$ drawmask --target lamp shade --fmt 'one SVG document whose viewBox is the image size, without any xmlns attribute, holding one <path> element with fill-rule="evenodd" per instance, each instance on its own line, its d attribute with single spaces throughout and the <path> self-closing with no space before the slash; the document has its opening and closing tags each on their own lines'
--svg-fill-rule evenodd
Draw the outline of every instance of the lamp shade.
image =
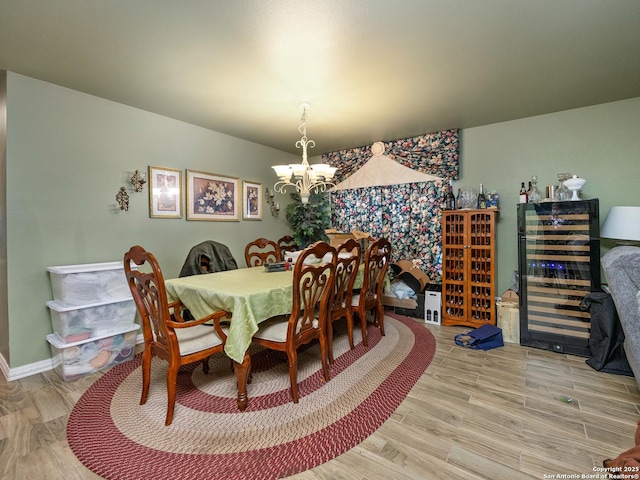
<svg viewBox="0 0 640 480">
<path fill-rule="evenodd" d="M 640 206 L 613 206 L 610 210 L 603 224 L 600 234 L 600 237 L 620 240 L 635 241 L 640 241 Z"/>
<path fill-rule="evenodd" d="M 275 171 L 277 176 L 281 179 L 284 180 L 288 180 L 291 176 L 292 171 L 289 165 L 277 165 L 272 167 Z"/>
</svg>

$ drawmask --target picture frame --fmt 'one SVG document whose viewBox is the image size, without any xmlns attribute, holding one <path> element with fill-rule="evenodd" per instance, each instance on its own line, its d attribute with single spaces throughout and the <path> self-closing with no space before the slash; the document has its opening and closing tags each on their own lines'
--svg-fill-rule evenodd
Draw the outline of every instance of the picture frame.
<svg viewBox="0 0 640 480">
<path fill-rule="evenodd" d="M 190 170 L 186 170 L 187 199 L 186 216 L 187 220 L 220 221 L 239 221 L 239 178 L 212 173 Z"/>
<path fill-rule="evenodd" d="M 182 171 L 164 167 L 148 166 L 149 190 L 149 215 L 153 218 L 183 218 Z"/>
<path fill-rule="evenodd" d="M 243 209 L 243 220 L 262 220 L 263 211 L 262 204 L 263 192 L 262 183 L 250 181 L 243 181 L 242 197 Z"/>
</svg>

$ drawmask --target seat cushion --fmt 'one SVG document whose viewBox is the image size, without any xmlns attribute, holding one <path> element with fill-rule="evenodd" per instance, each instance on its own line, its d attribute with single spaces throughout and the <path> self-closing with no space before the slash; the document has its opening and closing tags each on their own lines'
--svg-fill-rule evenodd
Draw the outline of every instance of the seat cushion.
<svg viewBox="0 0 640 480">
<path fill-rule="evenodd" d="M 202 324 L 187 328 L 175 329 L 179 344 L 180 354 L 183 356 L 220 345 L 223 343 L 212 325 L 204 325 Z M 227 334 L 227 329 L 223 327 L 223 331 Z"/>
<path fill-rule="evenodd" d="M 289 316 L 287 315 L 274 317 L 262 322 L 258 325 L 259 329 L 254 335 L 255 338 L 276 342 L 285 343 L 287 334 Z M 317 318 L 313 322 L 313 327 L 318 329 L 319 322 Z M 298 322 L 297 334 L 300 330 L 300 322 Z"/>
<path fill-rule="evenodd" d="M 356 293 L 358 294 L 353 294 L 351 304 L 351 306 L 356 307 L 359 305 L 360 299 L 360 293 Z"/>
<path fill-rule="evenodd" d="M 360 298 L 360 293 L 359 293 L 352 295 L 352 299 L 351 306 L 353 307 L 357 307 L 359 306 Z M 377 298 L 377 295 L 374 295 L 374 299 Z"/>
</svg>

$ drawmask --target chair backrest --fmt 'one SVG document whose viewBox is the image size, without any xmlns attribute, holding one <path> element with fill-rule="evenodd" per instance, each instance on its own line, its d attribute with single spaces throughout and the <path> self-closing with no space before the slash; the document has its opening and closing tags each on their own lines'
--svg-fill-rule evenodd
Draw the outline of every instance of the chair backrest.
<svg viewBox="0 0 640 480">
<path fill-rule="evenodd" d="M 155 256 L 140 246 L 133 246 L 124 256 L 124 267 L 126 278 L 141 319 L 144 339 L 147 344 L 153 342 L 162 346 L 169 352 L 178 348 L 177 338 L 173 330 L 167 327 L 166 322 L 171 319 L 162 272 Z M 131 262 L 139 267 L 147 263 L 152 271 L 147 273 L 131 267 Z"/>
<path fill-rule="evenodd" d="M 360 243 L 353 239 L 349 239 L 337 247 L 337 255 L 335 289 L 335 295 L 333 305 L 333 309 L 334 313 L 338 314 L 350 307 L 353 290 L 353 286 L 358 272 L 361 256 L 361 250 Z"/>
<path fill-rule="evenodd" d="M 360 301 L 371 302 L 381 298 L 385 275 L 389 265 L 391 256 L 391 245 L 389 241 L 383 238 L 371 242 L 365 253 L 363 284 L 360 295 Z"/>
<path fill-rule="evenodd" d="M 280 261 L 285 261 L 284 255 L 285 251 L 296 251 L 300 248 L 296 244 L 292 236 L 286 235 L 278 239 L 277 243 L 279 250 L 279 255 Z"/>
<path fill-rule="evenodd" d="M 294 339 L 296 344 L 305 343 L 311 338 L 318 336 L 319 332 L 324 332 L 326 321 L 331 309 L 333 296 L 337 255 L 336 249 L 324 242 L 317 242 L 302 251 L 295 264 L 293 276 L 292 312 L 289 320 L 288 331 L 288 338 Z"/>
<path fill-rule="evenodd" d="M 259 238 L 247 244 L 245 248 L 245 259 L 248 267 L 260 266 L 266 263 L 274 263 L 280 261 L 280 255 L 278 245 L 273 241 L 263 238 Z"/>
</svg>

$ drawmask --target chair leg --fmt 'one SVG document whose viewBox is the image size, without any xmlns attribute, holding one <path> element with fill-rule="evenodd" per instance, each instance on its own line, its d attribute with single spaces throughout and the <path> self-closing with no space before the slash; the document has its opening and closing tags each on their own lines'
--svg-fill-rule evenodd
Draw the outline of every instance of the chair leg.
<svg viewBox="0 0 640 480">
<path fill-rule="evenodd" d="M 289 364 L 289 371 L 291 387 L 291 391 L 293 403 L 298 403 L 299 398 L 297 380 L 297 350 L 287 351 L 288 360 Z"/>
<path fill-rule="evenodd" d="M 167 412 L 165 423 L 165 426 L 171 425 L 172 421 L 174 412 L 176 396 L 176 391 L 177 375 L 179 366 L 175 366 L 170 364 L 168 369 L 167 376 L 167 391 L 168 395 Z"/>
<path fill-rule="evenodd" d="M 363 345 L 368 348 L 367 329 L 366 309 L 363 308 L 358 310 L 358 315 L 360 319 L 362 336 Z"/>
<path fill-rule="evenodd" d="M 334 364 L 333 349 L 333 325 L 332 327 L 333 322 L 330 318 L 327 324 L 327 348 L 328 356 L 330 364 Z"/>
<path fill-rule="evenodd" d="M 203 372 L 204 374 L 208 374 L 209 372 L 209 362 L 210 356 L 209 356 L 202 361 L 203 367 Z"/>
<path fill-rule="evenodd" d="M 382 336 L 385 336 L 384 325 L 384 309 L 381 303 L 380 302 L 377 306 L 378 325 Z"/>
<path fill-rule="evenodd" d="M 328 364 L 326 339 L 325 335 L 320 335 L 319 341 L 320 345 L 321 356 L 323 372 L 324 377 L 325 381 L 330 381 L 330 374 Z"/>
<path fill-rule="evenodd" d="M 151 352 L 150 347 L 145 347 L 142 358 L 142 381 L 143 381 L 141 398 L 140 403 L 142 406 L 146 403 L 148 395 L 150 384 L 150 375 L 152 355 Z"/>
<path fill-rule="evenodd" d="M 350 349 L 354 349 L 353 330 L 353 315 L 351 311 L 352 310 L 347 310 L 346 315 L 347 329 L 348 333 L 348 337 Z"/>
</svg>

